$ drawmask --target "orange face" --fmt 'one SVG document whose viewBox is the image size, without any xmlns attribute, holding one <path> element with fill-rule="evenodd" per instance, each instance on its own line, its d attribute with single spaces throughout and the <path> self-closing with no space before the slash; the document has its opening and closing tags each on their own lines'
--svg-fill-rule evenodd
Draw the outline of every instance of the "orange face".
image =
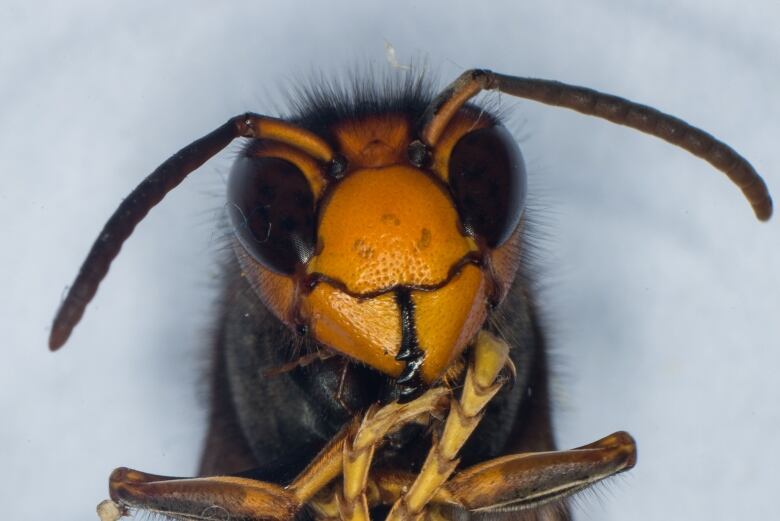
<svg viewBox="0 0 780 521">
<path fill-rule="evenodd" d="M 459 213 L 459 203 L 469 197 L 453 195 L 450 164 L 453 150 L 466 134 L 496 125 L 493 120 L 465 110 L 451 121 L 425 169 L 413 166 L 407 158 L 407 147 L 413 139 L 411 123 L 402 115 L 388 115 L 338 124 L 331 128 L 337 150 L 346 160 L 347 169 L 336 180 L 320 174 L 315 161 L 289 147 L 272 143 L 248 149 L 248 156 L 266 167 L 286 169 L 280 158 L 298 169 L 297 187 L 308 185 L 309 191 L 250 183 L 253 190 L 273 195 L 262 208 L 274 206 L 278 192 L 285 191 L 302 206 L 313 205 L 314 236 L 308 239 L 303 231 L 305 219 L 291 202 L 288 214 L 253 221 L 252 211 L 242 206 L 239 223 L 254 231 L 251 240 L 242 240 L 237 250 L 246 277 L 271 311 L 291 328 L 305 327 L 318 343 L 400 380 L 416 377 L 426 384 L 434 383 L 455 362 L 483 326 L 491 304 L 496 305 L 508 291 L 519 261 L 520 226 L 516 225 L 507 239 L 494 249 L 477 232 L 469 224 Z M 288 243 L 306 260 L 288 269 L 283 253 L 262 249 L 274 240 L 284 222 L 295 238 Z M 252 247 L 271 260 L 264 264 L 246 251 Z"/>
</svg>

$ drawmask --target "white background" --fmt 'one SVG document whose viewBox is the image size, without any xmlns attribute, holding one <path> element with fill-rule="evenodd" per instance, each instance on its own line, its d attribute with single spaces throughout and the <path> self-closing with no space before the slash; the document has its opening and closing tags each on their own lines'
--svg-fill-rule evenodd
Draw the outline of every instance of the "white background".
<svg viewBox="0 0 780 521">
<path fill-rule="evenodd" d="M 129 2 L 6 2 L 0 6 L 0 268 L 2 352 L 0 377 L 0 503 L 6 519 L 91 520 L 96 503 L 107 496 L 107 476 L 120 464 L 160 474 L 192 475 L 204 432 L 204 409 L 198 393 L 218 279 L 219 217 L 230 151 L 217 157 L 156 207 L 130 239 L 69 343 L 55 355 L 45 348 L 51 316 L 106 218 L 130 189 L 172 152 L 244 110 L 278 115 L 285 86 L 318 70 L 334 78 L 363 63 L 385 68 L 384 39 L 394 44 L 401 62 L 424 56 L 445 83 L 472 66 L 587 85 L 650 104 L 702 126 L 744 153 L 777 191 L 780 187 L 780 7 L 773 1 L 636 2 L 627 0 L 522 2 L 321 2 L 165 2 L 146 9 Z M 708 165 L 660 141 L 595 119 L 502 96 L 501 107 L 514 107 L 509 125 L 521 140 L 531 174 L 532 214 L 544 224 L 537 232 L 541 296 L 554 348 L 558 434 L 562 448 L 579 445 L 624 428 L 639 441 L 638 467 L 577 504 L 578 519 L 770 519 L 775 508 L 780 462 L 779 346 L 780 232 L 777 220 L 759 225 L 738 191 Z"/>
</svg>

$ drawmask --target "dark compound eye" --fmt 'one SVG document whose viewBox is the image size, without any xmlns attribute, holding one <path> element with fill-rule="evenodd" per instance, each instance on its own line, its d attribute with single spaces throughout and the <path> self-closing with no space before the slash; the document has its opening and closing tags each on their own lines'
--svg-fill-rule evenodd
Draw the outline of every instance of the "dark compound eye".
<svg viewBox="0 0 780 521">
<path fill-rule="evenodd" d="M 449 181 L 458 211 L 467 233 L 484 238 L 490 248 L 495 248 L 505 242 L 517 227 L 523 212 L 526 193 L 526 171 L 521 153 L 511 134 L 503 126 L 494 126 L 473 131 L 463 136 L 454 146 L 449 161 Z"/>
<path fill-rule="evenodd" d="M 258 261 L 270 270 L 284 274 L 293 274 L 297 265 L 307 262 L 313 253 L 315 239 L 314 220 L 314 198 L 309 183 L 300 169 L 290 162 L 279 158 L 241 156 L 235 163 L 230 174 L 228 186 L 229 215 L 236 235 L 243 247 Z"/>
</svg>

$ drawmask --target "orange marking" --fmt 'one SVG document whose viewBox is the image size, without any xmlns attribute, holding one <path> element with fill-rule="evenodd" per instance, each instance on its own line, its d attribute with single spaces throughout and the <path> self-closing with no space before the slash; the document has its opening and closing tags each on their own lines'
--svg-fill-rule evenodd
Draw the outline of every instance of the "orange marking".
<svg viewBox="0 0 780 521">
<path fill-rule="evenodd" d="M 467 253 L 476 250 L 473 241 L 461 235 L 457 214 L 451 200 L 441 187 L 423 173 L 411 167 L 393 166 L 388 168 L 360 170 L 352 173 L 345 178 L 321 211 L 319 238 L 322 248 L 320 253 L 311 259 L 307 267 L 309 273 L 317 272 L 340 281 L 353 293 L 366 293 L 397 285 L 433 285 L 446 279 L 450 268 Z"/>
<path fill-rule="evenodd" d="M 461 354 L 465 348 L 479 331 L 486 317 L 487 310 L 486 301 L 487 284 L 484 275 L 480 269 L 473 265 L 467 265 L 456 278 L 439 290 L 428 292 L 416 291 L 412 292 L 412 298 L 415 308 L 417 335 L 421 349 L 425 352 L 422 374 L 423 380 L 429 384 L 439 379 Z"/>
<path fill-rule="evenodd" d="M 320 342 L 339 352 L 362 362 L 390 376 L 397 377 L 404 364 L 395 360 L 401 341 L 400 311 L 395 301 L 395 294 L 391 292 L 369 299 L 354 298 L 323 281 L 304 300 L 303 310 L 311 325 L 313 335 Z M 486 299 L 487 285 L 484 274 L 476 265 L 466 265 L 450 283 L 435 291 L 412 291 L 412 297 L 415 307 L 415 325 L 420 347 L 425 354 L 422 370 L 423 379 L 428 385 L 439 379 L 450 365 L 455 361 L 481 328 L 487 314 Z"/>
<path fill-rule="evenodd" d="M 365 363 L 378 370 L 395 377 L 399 375 L 403 367 L 402 363 L 395 360 L 400 344 L 401 334 L 400 313 L 393 294 L 389 293 L 370 299 L 360 300 L 346 294 L 326 283 L 321 283 L 303 299 L 303 313 L 308 317 L 312 333 L 317 340 L 337 351 Z"/>
<path fill-rule="evenodd" d="M 369 298 L 357 297 L 397 286 L 434 286 L 445 283 L 455 265 L 478 250 L 474 240 L 461 234 L 459 218 L 446 188 L 420 170 L 407 165 L 406 148 L 411 138 L 410 123 L 404 115 L 385 115 L 337 124 L 332 130 L 350 168 L 346 175 L 321 203 L 317 253 L 306 266 L 306 273 L 324 276 L 310 293 L 299 294 L 294 278 L 272 273 L 239 253 L 245 275 L 271 312 L 292 328 L 297 307 L 316 341 L 392 377 L 398 377 L 405 364 L 395 360 L 401 341 L 400 313 L 393 291 Z M 487 315 L 488 276 L 478 266 L 465 264 L 444 287 L 431 291 L 412 290 L 418 341 L 425 354 L 421 375 L 428 385 L 441 378 L 479 331 Z M 494 121 L 472 109 L 458 110 L 442 133 L 435 148 L 432 169 L 446 183 L 450 152 L 459 139 L 470 131 L 491 125 Z M 327 180 L 322 177 L 318 163 L 298 150 L 282 143 L 268 143 L 257 154 L 283 158 L 296 164 L 307 177 L 317 198 L 322 195 Z M 499 249 L 484 253 L 492 259 L 493 274 L 504 297 L 520 260 L 520 229 Z"/>
<path fill-rule="evenodd" d="M 409 122 L 407 117 L 402 115 L 387 114 L 356 121 L 346 121 L 338 124 L 333 128 L 341 153 L 346 157 L 350 167 L 359 168 L 376 168 L 405 162 L 406 148 L 411 139 Z"/>
<path fill-rule="evenodd" d="M 334 155 L 333 151 L 329 145 L 320 137 L 308 131 L 283 120 L 273 118 L 263 117 L 252 121 L 252 127 L 256 138 L 276 140 L 293 146 L 307 153 L 316 159 L 325 162 L 332 160 Z"/>
<path fill-rule="evenodd" d="M 455 114 L 450 122 L 440 137 L 438 142 L 433 150 L 433 154 L 432 169 L 443 181 L 448 182 L 449 178 L 449 160 L 453 149 L 457 142 L 466 134 L 472 131 L 491 126 L 493 122 L 492 118 L 488 115 L 475 110 L 468 109 L 464 109 Z"/>
<path fill-rule="evenodd" d="M 325 183 L 321 167 L 311 156 L 292 146 L 283 143 L 271 141 L 266 141 L 257 147 L 253 147 L 253 157 L 273 157 L 283 159 L 292 163 L 299 168 L 306 178 L 311 188 L 314 195 L 315 201 L 321 196 L 324 189 Z"/>
<path fill-rule="evenodd" d="M 524 217 L 513 233 L 507 241 L 489 254 L 496 283 L 498 284 L 498 302 L 502 301 L 508 293 L 511 287 L 520 264 L 520 260 L 522 255 L 522 238 L 525 225 Z"/>
<path fill-rule="evenodd" d="M 442 105 L 438 107 L 435 115 L 428 123 L 422 131 L 422 141 L 431 146 L 437 146 L 442 133 L 449 127 L 451 120 L 463 106 L 466 103 L 483 89 L 483 82 L 473 76 L 468 70 L 447 88 L 452 89 L 450 96 Z"/>
<path fill-rule="evenodd" d="M 296 325 L 293 316 L 294 306 L 297 300 L 296 286 L 293 278 L 273 272 L 265 268 L 246 252 L 237 240 L 234 240 L 234 249 L 242 270 L 242 274 L 247 280 L 254 291 L 260 298 L 265 306 L 281 321 L 289 328 L 294 329 Z"/>
</svg>

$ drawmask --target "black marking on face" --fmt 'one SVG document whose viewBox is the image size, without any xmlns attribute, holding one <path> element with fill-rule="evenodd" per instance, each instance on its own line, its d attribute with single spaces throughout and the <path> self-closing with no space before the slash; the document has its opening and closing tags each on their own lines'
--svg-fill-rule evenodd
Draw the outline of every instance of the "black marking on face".
<svg viewBox="0 0 780 521">
<path fill-rule="evenodd" d="M 396 380 L 399 392 L 399 401 L 404 403 L 420 395 L 424 386 L 420 373 L 425 354 L 420 348 L 416 332 L 414 312 L 414 305 L 411 299 L 410 288 L 398 288 L 395 293 L 395 299 L 400 309 L 401 319 L 401 343 L 399 351 L 395 359 L 407 363 L 401 374 Z"/>
</svg>

